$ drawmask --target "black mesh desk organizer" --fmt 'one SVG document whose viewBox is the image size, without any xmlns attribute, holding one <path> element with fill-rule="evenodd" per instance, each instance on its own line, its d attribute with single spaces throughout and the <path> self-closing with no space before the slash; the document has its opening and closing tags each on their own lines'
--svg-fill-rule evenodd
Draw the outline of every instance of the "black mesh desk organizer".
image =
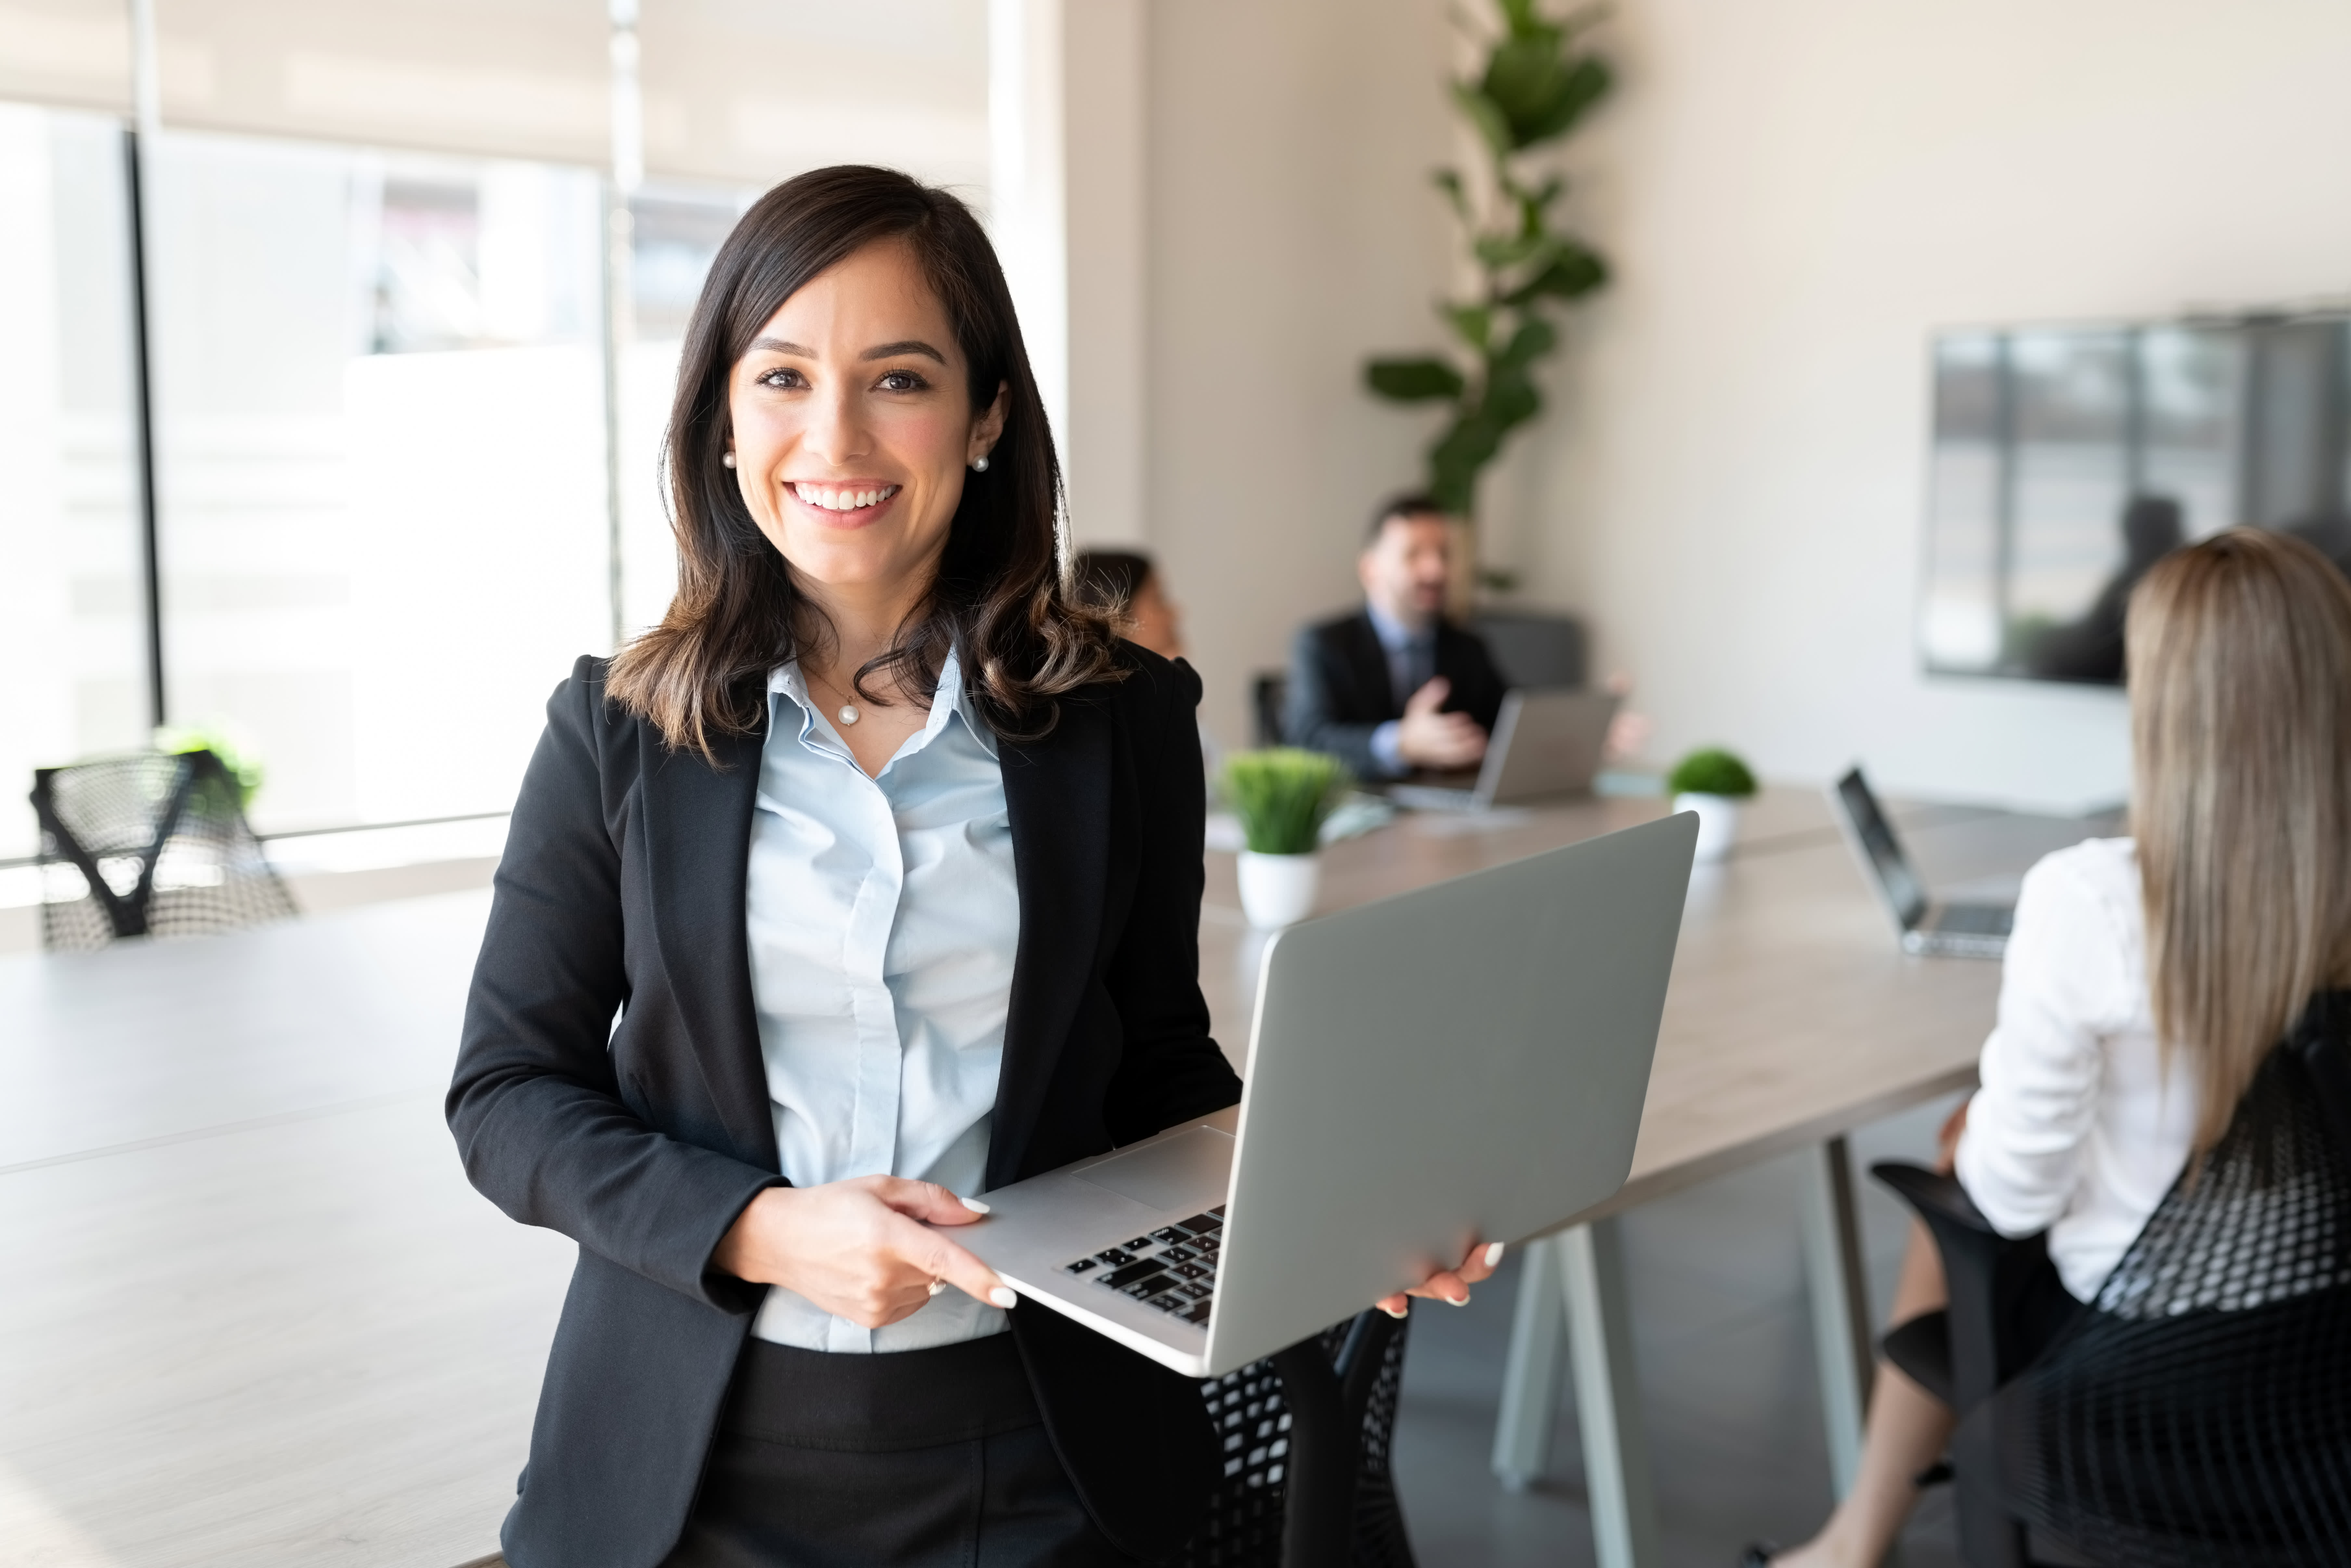
<svg viewBox="0 0 2351 1568">
<path fill-rule="evenodd" d="M 2220 1142 L 2175 1184 L 2091 1303 L 2029 1365 L 2005 1367 L 1994 1302 L 2039 1239 L 2001 1239 L 1950 1179 L 1909 1166 L 1877 1168 L 1926 1218 L 1945 1260 L 1952 1297 L 1939 1348 L 1897 1330 L 1887 1354 L 1930 1385 L 1941 1375 L 1962 1418 L 1952 1443 L 1963 1557 L 1984 1568 L 2059 1560 L 2147 1568 L 2283 1568 L 2351 1563 L 2351 1124 L 2350 992 L 2322 996 L 2255 1076 Z"/>
<path fill-rule="evenodd" d="M 191 936 L 293 915 L 296 908 L 243 816 L 236 782 L 214 753 L 202 750 L 180 754 L 137 754 L 36 771 L 31 799 L 40 827 L 43 945 L 52 950 L 95 948 L 125 936 Z"/>
<path fill-rule="evenodd" d="M 1391 1470 L 1392 1443 L 1408 1323 L 1369 1310 L 1316 1337 L 1201 1386 L 1222 1444 L 1224 1472 L 1199 1531 L 1178 1561 L 1183 1568 L 1415 1568 Z"/>
</svg>

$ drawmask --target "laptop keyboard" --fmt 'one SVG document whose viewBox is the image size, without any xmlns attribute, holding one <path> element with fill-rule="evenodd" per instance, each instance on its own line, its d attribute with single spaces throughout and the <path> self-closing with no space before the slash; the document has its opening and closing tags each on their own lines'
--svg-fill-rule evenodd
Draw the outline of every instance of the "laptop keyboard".
<svg viewBox="0 0 2351 1568">
<path fill-rule="evenodd" d="M 1225 1208 L 1220 1206 L 1062 1266 L 1065 1272 L 1092 1279 L 1094 1283 L 1129 1296 L 1184 1322 L 1196 1324 L 1205 1323 L 1210 1312 Z"/>
<path fill-rule="evenodd" d="M 1961 904 L 1941 906 L 1932 925 L 1935 932 L 1953 935 L 2005 936 L 2011 933 L 2013 916 L 2012 906 Z"/>
</svg>

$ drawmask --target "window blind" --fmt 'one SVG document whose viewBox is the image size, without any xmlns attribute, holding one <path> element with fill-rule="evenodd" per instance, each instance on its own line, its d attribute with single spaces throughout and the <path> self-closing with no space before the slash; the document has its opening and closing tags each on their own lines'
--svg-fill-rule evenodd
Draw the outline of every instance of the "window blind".
<svg viewBox="0 0 2351 1568">
<path fill-rule="evenodd" d="M 131 112 L 131 33 L 127 0 L 0 0 L 0 98 L 127 114 Z"/>
<path fill-rule="evenodd" d="M 643 0 L 639 24 L 646 166 L 649 176 L 763 188 L 809 168 L 843 162 L 883 163 L 984 198 L 988 169 L 987 0 Z"/>
<path fill-rule="evenodd" d="M 156 0 L 162 114 L 166 126 L 308 138 L 604 166 L 610 159 L 609 27 L 604 0 Z"/>
</svg>

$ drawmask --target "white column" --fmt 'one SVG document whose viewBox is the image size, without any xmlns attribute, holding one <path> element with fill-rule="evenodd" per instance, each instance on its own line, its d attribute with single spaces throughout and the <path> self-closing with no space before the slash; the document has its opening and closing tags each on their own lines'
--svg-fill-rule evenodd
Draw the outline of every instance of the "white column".
<svg viewBox="0 0 2351 1568">
<path fill-rule="evenodd" d="M 1146 96 L 1144 0 L 1069 0 L 1066 21 L 1068 319 L 1069 421 L 1064 448 L 1074 532 L 1081 543 L 1137 545 L 1146 543 L 1145 267 Z"/>
<path fill-rule="evenodd" d="M 1069 401 L 1068 309 L 1069 306 L 1065 158 L 1063 0 L 989 0 L 990 213 L 992 237 L 1005 267 L 1034 372 L 1057 442 L 1066 438 Z"/>
<path fill-rule="evenodd" d="M 991 225 L 1064 468 L 1073 533 L 1082 542 L 1139 544 L 1145 540 L 1144 295 L 1145 88 L 1144 0 L 990 0 Z"/>
</svg>

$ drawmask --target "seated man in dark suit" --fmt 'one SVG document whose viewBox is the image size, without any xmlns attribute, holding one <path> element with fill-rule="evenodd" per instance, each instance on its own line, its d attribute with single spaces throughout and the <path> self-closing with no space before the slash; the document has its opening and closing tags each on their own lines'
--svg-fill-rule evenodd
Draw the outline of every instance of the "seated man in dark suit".
<svg viewBox="0 0 2351 1568">
<path fill-rule="evenodd" d="M 1366 781 L 1400 778 L 1416 769 L 1446 770 L 1470 768 L 1481 760 L 1507 687 L 1479 637 L 1446 621 L 1443 612 L 1453 569 L 1451 527 L 1436 500 L 1424 495 L 1395 497 L 1376 512 L 1357 565 L 1366 601 L 1363 612 L 1301 630 L 1293 647 L 1284 731 L 1290 744 L 1335 755 Z"/>
</svg>

